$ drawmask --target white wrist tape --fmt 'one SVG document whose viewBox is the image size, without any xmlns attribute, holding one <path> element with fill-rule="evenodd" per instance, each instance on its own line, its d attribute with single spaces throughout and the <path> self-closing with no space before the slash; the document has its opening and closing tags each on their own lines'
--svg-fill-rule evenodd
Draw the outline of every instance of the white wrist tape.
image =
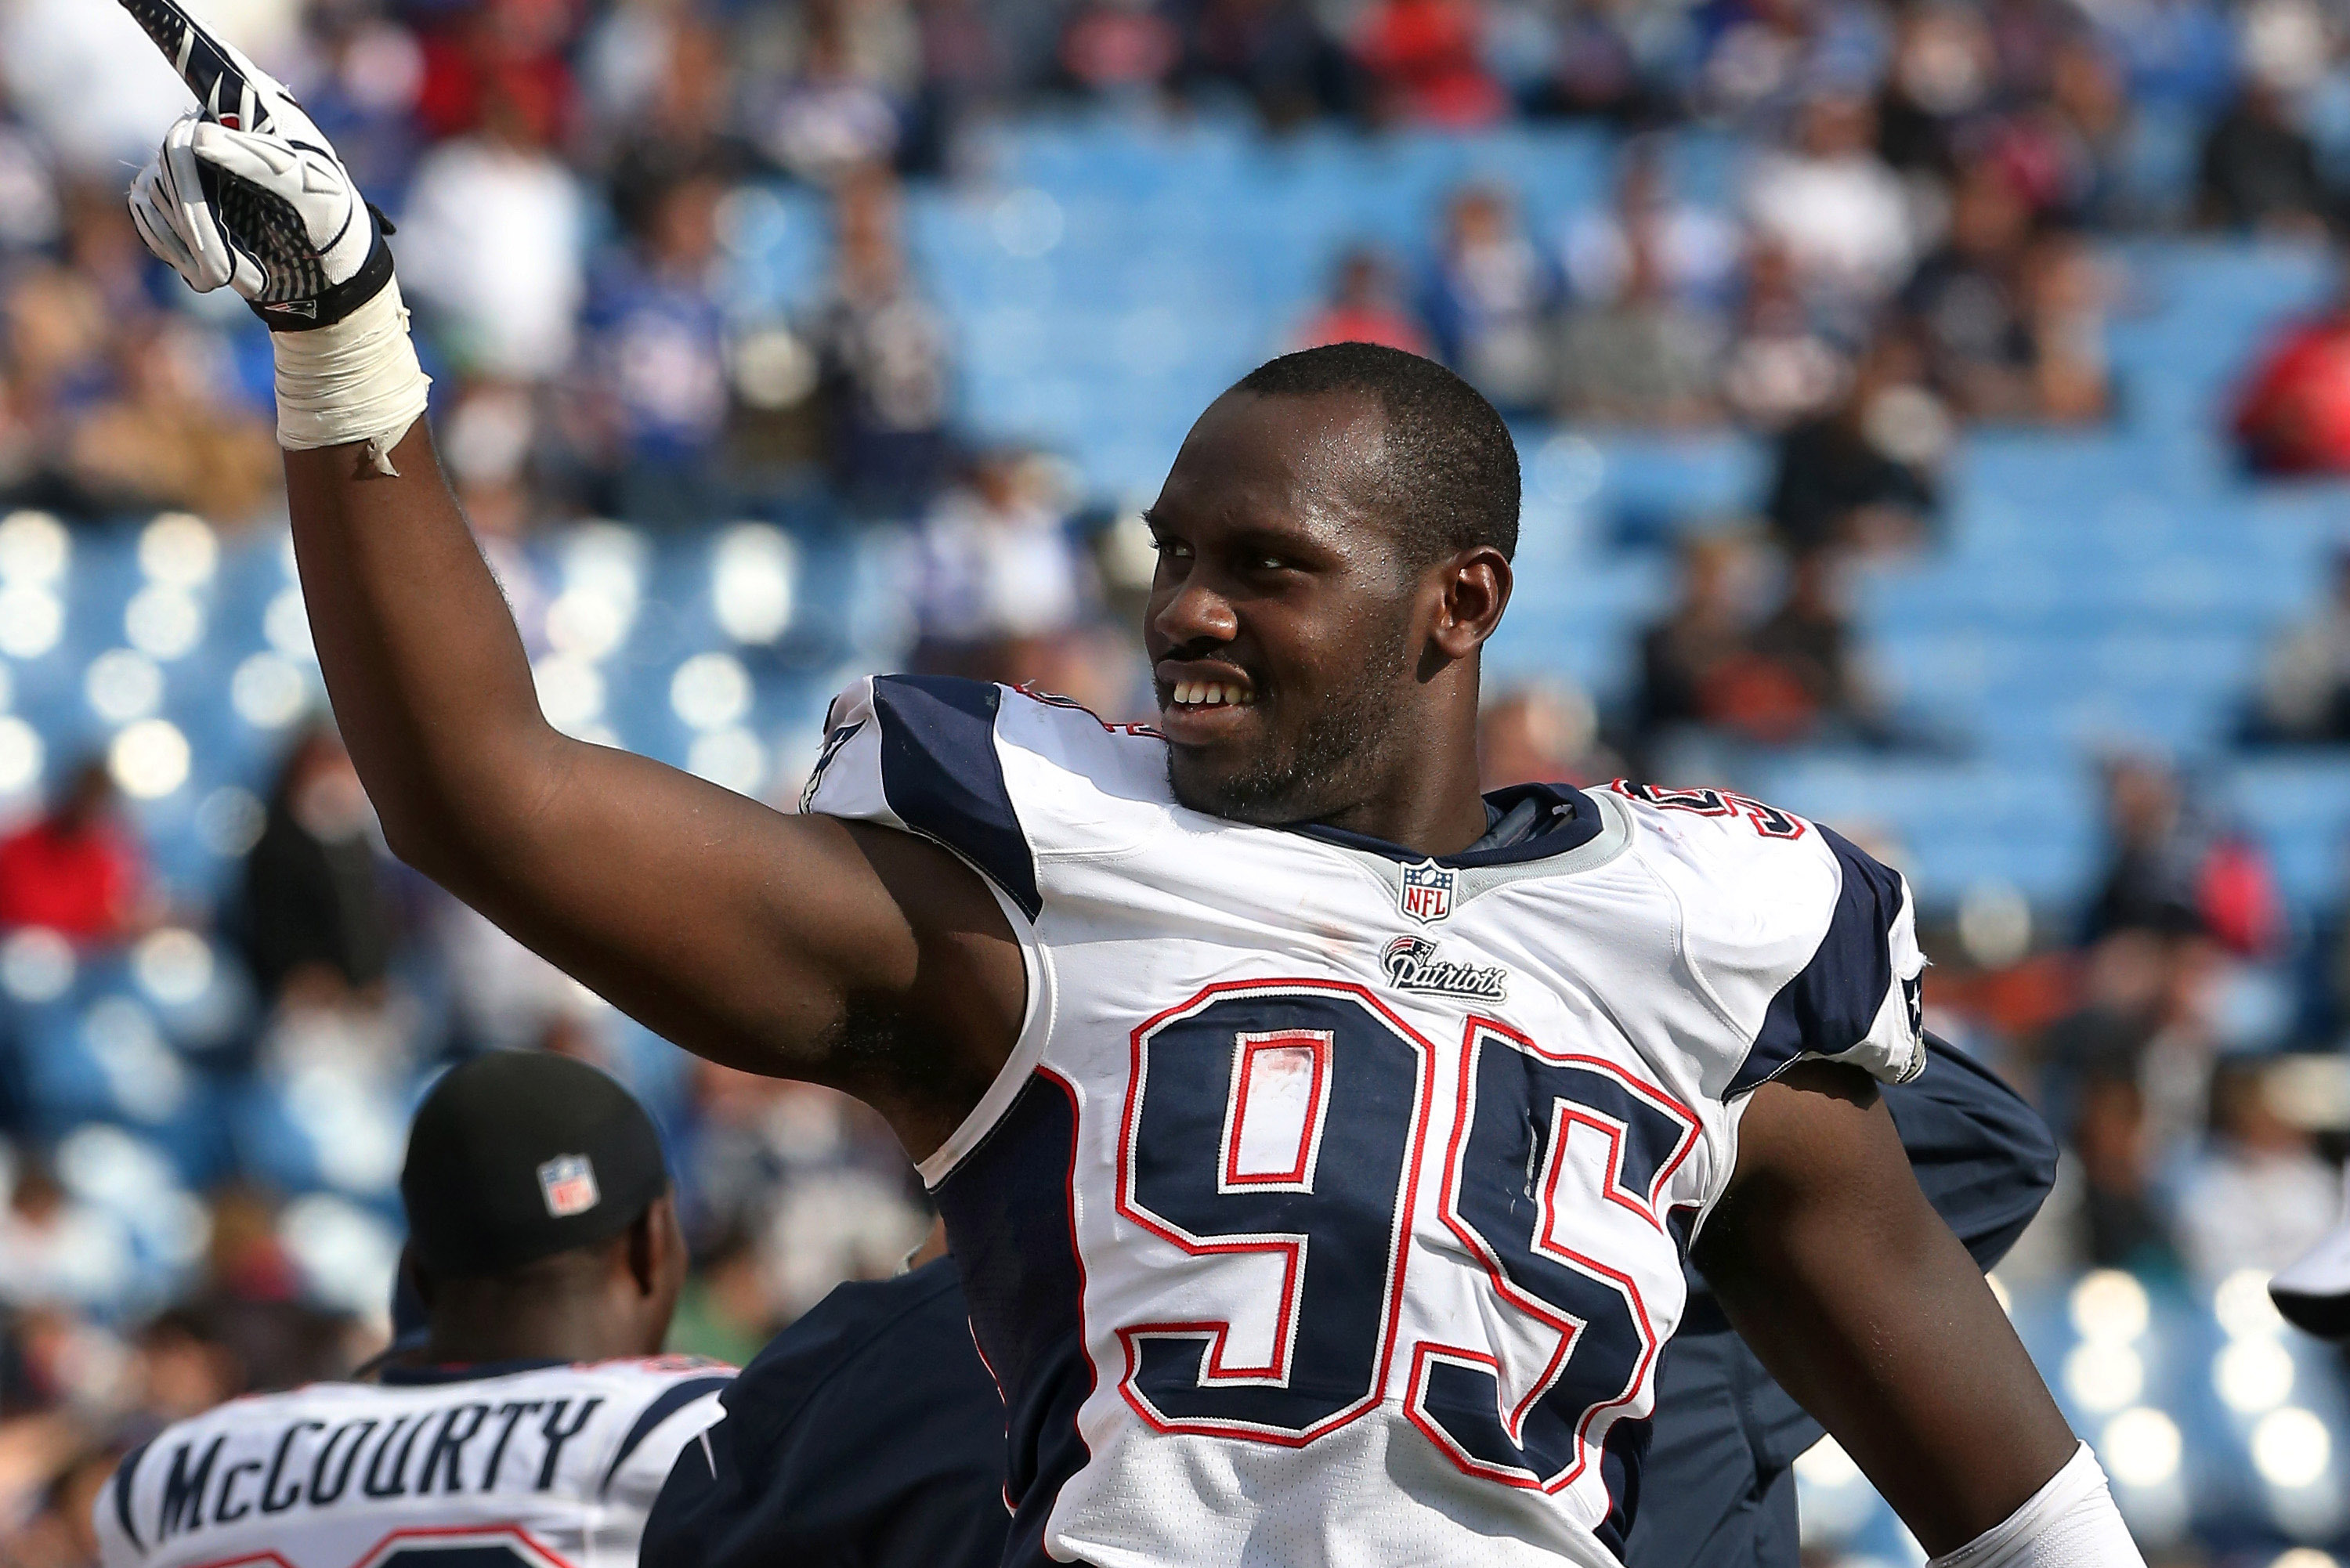
<svg viewBox="0 0 2350 1568">
<path fill-rule="evenodd" d="M 425 410 L 431 379 L 421 371 L 408 329 L 408 315 L 395 277 L 375 296 L 338 322 L 309 331 L 273 332 L 279 444 L 287 450 L 310 450 L 357 441 L 366 442 L 368 461 L 383 474 L 396 473 L 387 454 Z"/>
<path fill-rule="evenodd" d="M 2143 1559 L 2113 1501 L 2105 1475 L 2088 1445 L 2083 1442 L 2070 1460 L 2008 1519 L 1965 1545 L 1931 1562 L 1927 1568 L 2143 1568 Z"/>
</svg>

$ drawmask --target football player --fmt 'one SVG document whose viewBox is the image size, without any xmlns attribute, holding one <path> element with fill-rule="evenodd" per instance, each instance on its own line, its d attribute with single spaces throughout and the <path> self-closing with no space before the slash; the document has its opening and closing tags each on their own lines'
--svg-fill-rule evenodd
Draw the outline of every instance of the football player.
<svg viewBox="0 0 2350 1568">
<path fill-rule="evenodd" d="M 229 1562 L 272 1563 L 283 1568 L 535 1568 L 634 1560 L 646 1516 L 680 1449 L 718 1417 L 730 1367 L 659 1354 L 685 1272 L 685 1255 L 655 1128 L 643 1108 L 613 1079 L 570 1057 L 498 1052 L 452 1070 L 434 1086 L 414 1118 L 400 1185 L 411 1232 L 403 1265 L 425 1305 L 424 1344 L 383 1364 L 374 1382 L 329 1382 L 231 1402 L 171 1427 L 125 1458 L 93 1507 L 106 1568 L 173 1568 Z"/>
<path fill-rule="evenodd" d="M 1683 1315 L 1688 1255 L 1771 1373 L 1836 1436 L 1929 1551 L 1983 1565 L 2138 1562 L 2093 1455 L 2070 1431 L 1972 1262 L 1920 1194 L 1877 1087 L 1923 1067 L 1914 917 L 1902 879 L 1817 824 L 1721 791 L 1526 786 L 1480 795 L 1474 739 L 1481 649 L 1508 606 L 1520 503 L 1515 449 L 1491 405 L 1432 362 L 1359 344 L 1287 355 L 1250 374 L 1200 417 L 1148 514 L 1159 561 L 1144 627 L 1160 710 L 1157 729 L 1108 726 L 1066 701 L 946 679 L 868 678 L 837 700 L 804 814 L 785 815 L 643 758 L 568 738 L 546 722 L 511 616 L 433 461 L 421 373 L 380 225 L 297 104 L 164 0 L 127 0 L 198 97 L 131 193 L 148 243 L 197 288 L 234 287 L 271 324 L 295 545 L 318 655 L 345 737 L 397 852 L 658 1032 L 722 1063 L 832 1085 L 874 1105 L 917 1158 L 952 1236 L 976 1339 L 1008 1406 L 1009 1562 L 1128 1565 L 1616 1562 L 1634 1511 L 1660 1349 Z"/>
<path fill-rule="evenodd" d="M 1003 1402 L 972 1345 L 951 1263 L 928 1257 L 895 1281 L 846 1284 L 772 1340 L 721 1397 L 728 1415 L 681 1452 L 646 1525 L 642 1568 L 753 1568 L 774 1563 L 822 1562 L 841 1568 L 993 1568 L 1003 1552 Z M 1651 1446 L 1639 1480 L 1659 1505 L 1639 1510 L 1626 1543 L 1627 1568 L 1794 1568 L 1801 1555 L 1792 1462 L 1823 1433 L 1756 1362 L 1694 1280 L 1689 1316 L 1662 1355 Z M 1981 1268 L 1991 1268 L 2031 1220 L 2053 1181 L 2057 1151 L 2037 1115 L 1995 1076 L 1929 1035 L 1934 1069 L 1884 1094 L 1921 1188 Z"/>
</svg>

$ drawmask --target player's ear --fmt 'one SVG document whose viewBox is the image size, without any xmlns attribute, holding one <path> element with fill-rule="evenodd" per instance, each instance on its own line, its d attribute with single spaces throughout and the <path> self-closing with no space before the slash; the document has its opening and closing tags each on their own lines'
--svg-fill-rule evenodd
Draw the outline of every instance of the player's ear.
<svg viewBox="0 0 2350 1568">
<path fill-rule="evenodd" d="M 1499 549 L 1485 545 L 1455 553 L 1439 566 L 1440 595 L 1430 636 L 1437 649 L 1452 660 L 1471 658 L 1497 628 L 1510 598 L 1513 579 L 1511 565 Z"/>
<path fill-rule="evenodd" d="M 412 1293 L 417 1302 L 428 1314 L 436 1296 L 435 1283 L 415 1257 L 411 1249 L 403 1246 L 399 1262 L 395 1293 L 395 1318 L 399 1318 L 398 1286 L 402 1284 Z M 402 1326 L 395 1322 L 396 1331 Z"/>
<path fill-rule="evenodd" d="M 639 1294 L 649 1297 L 660 1295 L 682 1279 L 687 1264 L 687 1252 L 671 1192 L 655 1198 L 630 1225 L 626 1237 L 629 1270 Z"/>
<path fill-rule="evenodd" d="M 665 1197 L 656 1199 L 632 1220 L 626 1233 L 626 1251 L 629 1272 L 639 1295 L 653 1296 L 660 1288 L 666 1259 L 660 1219 L 668 1200 Z"/>
</svg>

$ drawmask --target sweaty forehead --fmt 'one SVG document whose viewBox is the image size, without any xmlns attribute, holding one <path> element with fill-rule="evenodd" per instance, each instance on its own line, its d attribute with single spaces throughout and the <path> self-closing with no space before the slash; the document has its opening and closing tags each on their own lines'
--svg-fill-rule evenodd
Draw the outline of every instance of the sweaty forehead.
<svg viewBox="0 0 2350 1568">
<path fill-rule="evenodd" d="M 1155 512 L 1190 526 L 1238 525 L 1266 527 L 1304 525 L 1318 534 L 1378 519 L 1386 421 L 1375 398 L 1357 391 L 1265 396 L 1236 389 L 1217 400 L 1195 423 L 1166 480 Z"/>
</svg>

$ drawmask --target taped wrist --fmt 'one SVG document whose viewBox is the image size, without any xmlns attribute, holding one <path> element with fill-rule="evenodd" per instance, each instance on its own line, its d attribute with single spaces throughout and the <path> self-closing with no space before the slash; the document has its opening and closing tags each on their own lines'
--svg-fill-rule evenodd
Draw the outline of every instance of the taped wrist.
<svg viewBox="0 0 2350 1568">
<path fill-rule="evenodd" d="M 2143 1568 L 2144 1562 L 2111 1498 L 2105 1475 L 2087 1444 L 2082 1443 L 2067 1463 L 2008 1519 L 1969 1543 L 1929 1563 L 1927 1568 Z"/>
<path fill-rule="evenodd" d="M 430 379 L 421 370 L 408 329 L 409 316 L 394 277 L 378 293 L 335 323 L 307 331 L 273 333 L 279 445 L 288 450 L 311 450 L 358 441 L 366 443 L 369 462 L 382 473 L 395 473 L 387 454 L 425 410 Z"/>
</svg>

